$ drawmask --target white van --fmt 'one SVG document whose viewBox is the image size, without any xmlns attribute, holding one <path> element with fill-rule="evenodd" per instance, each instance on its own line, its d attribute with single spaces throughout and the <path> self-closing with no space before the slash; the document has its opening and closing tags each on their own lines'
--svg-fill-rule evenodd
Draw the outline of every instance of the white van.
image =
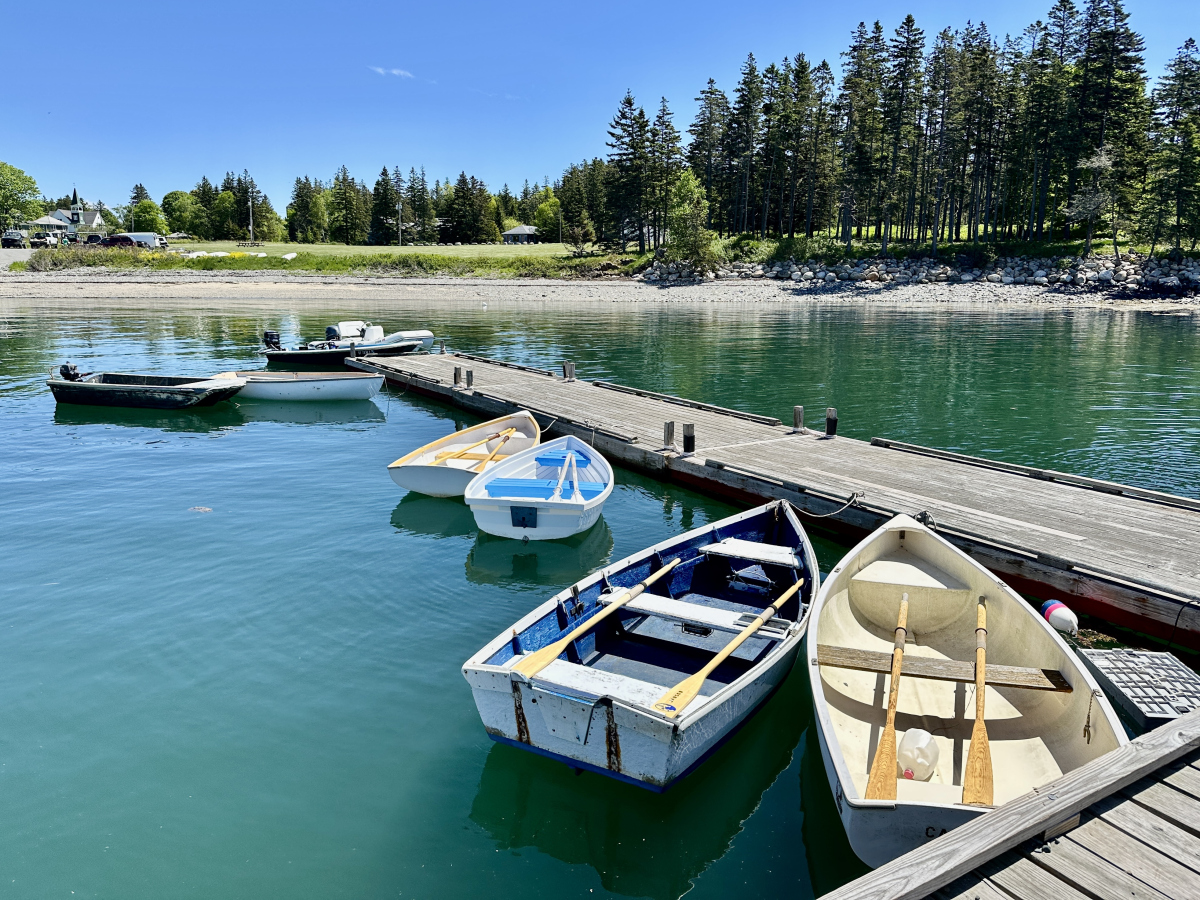
<svg viewBox="0 0 1200 900">
<path fill-rule="evenodd" d="M 145 232 L 135 233 L 131 232 L 129 233 L 122 233 L 135 241 L 138 245 L 148 249 L 167 249 L 169 245 L 165 238 L 153 232 Z"/>
</svg>

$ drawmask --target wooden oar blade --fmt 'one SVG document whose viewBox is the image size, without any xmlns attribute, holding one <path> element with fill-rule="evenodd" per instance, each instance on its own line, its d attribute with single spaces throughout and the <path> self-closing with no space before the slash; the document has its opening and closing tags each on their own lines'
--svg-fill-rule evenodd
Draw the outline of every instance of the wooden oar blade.
<svg viewBox="0 0 1200 900">
<path fill-rule="evenodd" d="M 992 762 L 989 741 L 984 720 L 976 719 L 973 729 L 970 748 L 963 776 L 963 803 L 970 805 L 993 806 L 993 781 Z"/>
<path fill-rule="evenodd" d="M 896 757 L 896 738 L 894 728 L 885 728 L 881 735 L 870 771 L 870 776 L 865 795 L 866 800 L 895 800 L 897 796 Z"/>
<path fill-rule="evenodd" d="M 698 696 L 708 674 L 702 671 L 679 683 L 660 698 L 654 705 L 655 709 L 670 718 L 675 718 Z"/>
</svg>

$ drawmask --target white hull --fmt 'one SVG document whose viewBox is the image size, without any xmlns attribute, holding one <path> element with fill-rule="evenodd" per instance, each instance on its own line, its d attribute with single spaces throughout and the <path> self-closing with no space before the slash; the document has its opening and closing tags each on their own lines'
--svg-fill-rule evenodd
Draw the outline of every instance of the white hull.
<svg viewBox="0 0 1200 900">
<path fill-rule="evenodd" d="M 851 846 L 858 857 L 875 868 L 988 811 L 962 802 L 962 772 L 969 755 L 975 708 L 975 684 L 912 677 L 902 668 L 896 722 L 897 743 L 908 728 L 920 728 L 933 734 L 940 760 L 927 782 L 897 777 L 897 799 L 888 801 L 864 800 L 873 754 L 885 722 L 890 675 L 818 663 L 821 646 L 879 653 L 889 660 L 901 594 L 909 593 L 908 636 L 904 656 L 974 662 L 977 600 L 983 595 L 987 611 L 987 664 L 1058 670 L 1071 687 L 1070 693 L 987 685 L 985 712 L 994 777 L 994 804 L 1000 805 L 1045 784 L 1126 742 L 1125 733 L 1103 693 L 1062 639 L 1037 612 L 990 572 L 911 518 L 900 515 L 856 546 L 826 578 L 815 603 L 806 648 L 818 734 L 828 780 Z"/>
<path fill-rule="evenodd" d="M 472 426 L 428 444 L 400 458 L 387 467 L 391 478 L 401 488 L 434 497 L 462 496 L 466 488 L 479 473 L 478 469 L 487 460 L 471 458 L 437 460 L 440 455 L 453 453 L 510 428 L 516 429 L 514 435 L 503 445 L 497 437 L 473 449 L 474 456 L 489 456 L 496 448 L 500 450 L 488 468 L 516 453 L 538 445 L 540 441 L 540 429 L 534 417 L 525 411 Z"/>
<path fill-rule="evenodd" d="M 759 659 L 735 679 L 692 702 L 675 720 L 655 711 L 654 704 L 679 675 L 671 672 L 665 684 L 638 679 L 557 659 L 530 679 L 512 670 L 519 654 L 497 663 L 515 634 L 527 634 L 555 616 L 558 606 L 575 602 L 571 590 L 565 590 L 501 633 L 462 667 L 484 726 L 493 739 L 528 748 L 580 768 L 585 768 L 660 791 L 690 770 L 736 729 L 786 679 L 801 646 L 816 585 L 810 584 L 800 593 L 799 616 L 773 638 L 777 643 L 764 657 L 762 647 L 744 648 L 746 660 Z M 713 539 L 714 530 L 764 513 L 762 507 L 671 539 L 591 575 L 576 584 L 581 598 L 588 598 L 606 580 L 654 559 L 685 555 Z M 714 653 L 741 629 L 728 627 L 695 641 Z M 817 562 L 806 537 L 802 555 L 805 571 L 816 573 Z M 694 609 L 694 615 L 720 617 L 719 611 Z M 800 535 L 804 534 L 789 508 L 787 514 Z M 738 614 L 723 611 L 732 623 Z"/>
<path fill-rule="evenodd" d="M 242 373 L 239 377 L 245 377 L 247 382 L 240 393 L 241 398 L 267 401 L 290 402 L 323 401 L 368 400 L 375 396 L 382 387 L 383 376 L 365 375 L 333 375 L 301 373 L 286 373 L 259 375 L 252 373 Z"/>
<path fill-rule="evenodd" d="M 598 521 L 604 504 L 612 492 L 614 480 L 612 469 L 602 455 L 573 436 L 567 436 L 512 456 L 471 482 L 463 494 L 480 529 L 495 536 L 525 540 L 557 540 L 584 532 Z M 569 451 L 590 461 L 577 475 L 582 485 L 604 483 L 604 488 L 597 496 L 587 498 L 563 488 L 559 495 L 543 498 L 517 495 L 493 497 L 490 485 L 500 479 L 557 481 L 563 483 L 558 469 L 538 463 L 538 458 L 556 452 Z M 530 520 L 519 514 L 519 510 L 537 510 Z M 531 520 L 534 524 L 520 524 Z"/>
</svg>

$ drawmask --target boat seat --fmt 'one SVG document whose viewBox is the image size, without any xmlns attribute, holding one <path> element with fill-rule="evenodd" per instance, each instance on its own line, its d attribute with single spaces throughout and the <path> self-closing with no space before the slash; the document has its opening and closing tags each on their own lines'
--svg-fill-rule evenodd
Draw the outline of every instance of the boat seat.
<svg viewBox="0 0 1200 900">
<path fill-rule="evenodd" d="M 496 478 L 486 484 L 486 490 L 489 497 L 506 498 L 512 497 L 550 500 L 559 481 L 554 479 Z M 583 499 L 588 500 L 595 498 L 606 488 L 606 484 L 602 483 L 580 481 L 579 486 Z M 569 480 L 564 480 L 561 495 L 562 499 L 570 499 L 573 495 L 573 483 Z"/>
<path fill-rule="evenodd" d="M 605 696 L 630 704 L 652 708 L 669 685 L 655 684 L 623 675 L 563 660 L 555 659 L 535 676 L 533 682 L 536 687 L 554 687 L 564 689 L 567 693 L 579 696 L 581 700 L 594 701 Z M 513 665 L 522 657 L 514 657 Z"/>
<path fill-rule="evenodd" d="M 801 563 L 790 546 L 769 544 L 735 538 L 728 538 L 719 542 L 698 548 L 700 553 L 800 569 Z"/>
<path fill-rule="evenodd" d="M 754 618 L 754 614 L 687 602 L 660 595 L 643 593 L 622 608 L 637 613 L 707 627 L 715 630 L 739 634 Z M 778 637 L 777 631 L 785 631 L 791 623 L 787 620 L 773 618 L 760 629 L 763 636 Z M 605 605 L 623 593 L 618 591 L 610 595 L 601 595 L 600 602 Z"/>
<path fill-rule="evenodd" d="M 851 577 L 851 591 L 856 603 L 894 603 L 901 591 L 909 593 L 910 605 L 964 604 L 970 601 L 970 591 L 967 585 L 927 561 L 903 550 L 878 557 Z"/>
<path fill-rule="evenodd" d="M 580 469 L 589 467 L 589 459 L 584 455 L 564 450 L 542 452 L 534 459 L 538 465 L 552 467 L 560 467 L 567 463 L 569 456 L 575 456 L 575 466 Z"/>
</svg>

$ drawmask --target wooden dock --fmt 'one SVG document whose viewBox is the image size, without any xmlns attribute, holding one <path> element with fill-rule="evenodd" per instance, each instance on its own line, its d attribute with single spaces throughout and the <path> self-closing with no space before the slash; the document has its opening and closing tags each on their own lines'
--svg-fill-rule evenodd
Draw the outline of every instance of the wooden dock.
<svg viewBox="0 0 1200 900">
<path fill-rule="evenodd" d="M 1091 762 L 1081 768 L 950 832 L 823 897 L 829 900 L 1021 900 L 1191 900 L 1200 897 L 1200 711 L 1195 711 Z"/>
<path fill-rule="evenodd" d="M 392 386 L 435 398 L 489 418 L 524 408 L 535 414 L 544 431 L 552 435 L 572 434 L 593 444 L 616 463 L 740 502 L 784 498 L 795 504 L 808 521 L 855 540 L 902 511 L 931 526 L 1018 589 L 1038 597 L 1061 599 L 1080 611 L 1193 651 L 1200 651 L 1200 500 L 1051 471 L 986 460 L 877 438 L 869 442 L 825 434 L 823 418 L 816 430 L 797 433 L 778 419 L 614 384 L 571 379 L 557 372 L 461 354 L 438 354 L 346 360 L 354 368 L 382 373 Z M 683 453 L 683 426 L 694 426 L 695 453 Z M 674 447 L 664 447 L 666 422 L 674 424 Z"/>
</svg>

